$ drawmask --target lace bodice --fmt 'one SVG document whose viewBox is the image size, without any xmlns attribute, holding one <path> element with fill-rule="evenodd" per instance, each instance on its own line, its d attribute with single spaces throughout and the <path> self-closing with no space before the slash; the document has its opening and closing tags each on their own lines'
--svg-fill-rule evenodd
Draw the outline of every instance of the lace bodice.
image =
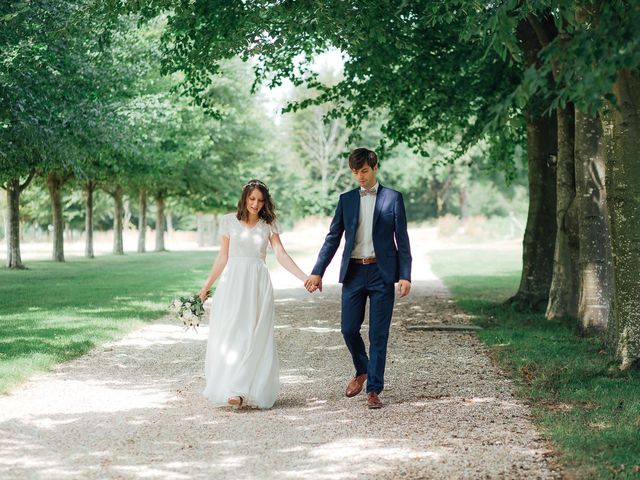
<svg viewBox="0 0 640 480">
<path fill-rule="evenodd" d="M 254 227 L 250 228 L 240 222 L 236 217 L 235 213 L 231 213 L 223 216 L 220 223 L 220 236 L 229 236 L 229 257 L 252 257 L 265 259 L 267 246 L 272 233 L 280 233 L 279 227 L 277 223 L 267 224 L 264 220 L 260 219 Z"/>
</svg>

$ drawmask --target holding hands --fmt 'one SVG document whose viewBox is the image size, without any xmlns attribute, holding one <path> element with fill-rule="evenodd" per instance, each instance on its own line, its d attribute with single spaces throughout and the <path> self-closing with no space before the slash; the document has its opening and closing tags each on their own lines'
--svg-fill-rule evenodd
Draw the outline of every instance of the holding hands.
<svg viewBox="0 0 640 480">
<path fill-rule="evenodd" d="M 307 290 L 312 293 L 318 290 L 322 291 L 322 279 L 320 275 L 309 275 L 305 281 L 304 285 Z"/>
<path fill-rule="evenodd" d="M 311 294 L 317 290 L 322 291 L 322 279 L 320 275 L 309 275 L 305 281 L 304 286 Z M 400 279 L 397 286 L 397 293 L 399 298 L 406 297 L 404 296 L 408 295 L 411 289 L 411 282 L 404 279 Z"/>
</svg>

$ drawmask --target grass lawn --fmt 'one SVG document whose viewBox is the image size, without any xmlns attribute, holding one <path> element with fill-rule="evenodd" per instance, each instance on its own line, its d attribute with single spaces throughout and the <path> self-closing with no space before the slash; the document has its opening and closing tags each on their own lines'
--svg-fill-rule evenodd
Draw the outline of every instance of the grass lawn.
<svg viewBox="0 0 640 480">
<path fill-rule="evenodd" d="M 49 369 L 52 365 L 77 357 L 99 343 L 118 337 L 130 330 L 167 313 L 167 306 L 177 294 L 195 293 L 205 280 L 216 254 L 211 252 L 167 252 L 163 253 L 129 254 L 123 256 L 100 256 L 92 260 L 73 258 L 62 264 L 49 261 L 27 261 L 28 270 L 11 270 L 0 267 L 0 394 L 35 373 Z"/>
<path fill-rule="evenodd" d="M 489 251 L 464 251 L 446 250 L 432 253 L 433 269 L 453 293 L 457 304 L 467 312 L 477 317 L 477 323 L 485 328 L 478 335 L 491 348 L 495 361 L 518 380 L 518 394 L 532 405 L 535 420 L 556 447 L 568 476 L 578 478 L 640 478 L 640 372 L 620 372 L 606 352 L 600 339 L 579 338 L 571 321 L 549 322 L 540 314 L 521 314 L 501 304 L 517 290 L 520 277 L 520 255 L 513 252 Z"/>
</svg>

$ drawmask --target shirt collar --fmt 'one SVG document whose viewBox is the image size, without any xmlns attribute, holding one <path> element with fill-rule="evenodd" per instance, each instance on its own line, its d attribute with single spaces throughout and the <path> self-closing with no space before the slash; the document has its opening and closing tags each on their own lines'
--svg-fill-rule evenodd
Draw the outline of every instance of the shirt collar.
<svg viewBox="0 0 640 480">
<path fill-rule="evenodd" d="M 377 192 L 377 191 L 379 187 L 379 182 L 376 182 L 372 188 L 368 190 L 373 190 Z M 361 186 L 360 189 L 362 191 L 367 190 Z"/>
</svg>

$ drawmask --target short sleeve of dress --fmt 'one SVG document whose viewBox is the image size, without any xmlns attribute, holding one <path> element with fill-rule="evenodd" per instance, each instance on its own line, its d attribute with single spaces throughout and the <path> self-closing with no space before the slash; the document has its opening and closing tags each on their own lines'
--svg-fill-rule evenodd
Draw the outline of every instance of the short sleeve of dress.
<svg viewBox="0 0 640 480">
<path fill-rule="evenodd" d="M 280 226 L 276 220 L 275 220 L 270 224 L 269 225 L 271 234 L 280 234 L 281 232 Z"/>
<path fill-rule="evenodd" d="M 219 227 L 219 236 L 221 237 L 225 236 L 229 237 L 230 233 L 230 217 L 229 215 L 225 215 L 221 217 Z"/>
</svg>

